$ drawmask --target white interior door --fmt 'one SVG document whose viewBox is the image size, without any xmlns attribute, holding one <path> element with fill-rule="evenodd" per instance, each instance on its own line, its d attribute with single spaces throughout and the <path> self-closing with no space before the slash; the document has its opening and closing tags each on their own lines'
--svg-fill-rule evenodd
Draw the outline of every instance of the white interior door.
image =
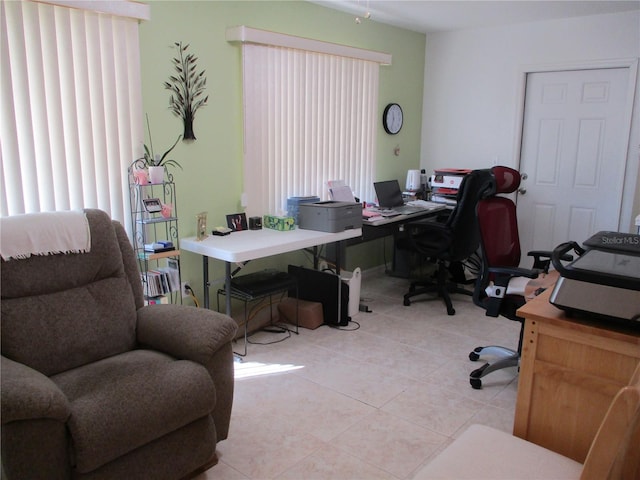
<svg viewBox="0 0 640 480">
<path fill-rule="evenodd" d="M 551 250 L 560 243 L 570 240 L 581 242 L 600 230 L 618 230 L 620 217 L 629 132 L 629 120 L 626 114 L 629 68 L 605 68 L 600 69 L 527 73 L 520 167 L 523 178 L 517 202 L 521 246 L 524 253 L 530 250 Z M 523 266 L 529 262 L 523 257 Z"/>
</svg>

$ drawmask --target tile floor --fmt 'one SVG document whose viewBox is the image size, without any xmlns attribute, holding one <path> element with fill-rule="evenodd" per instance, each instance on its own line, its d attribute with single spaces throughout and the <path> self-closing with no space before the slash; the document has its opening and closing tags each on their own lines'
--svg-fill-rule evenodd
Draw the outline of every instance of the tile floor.
<svg viewBox="0 0 640 480">
<path fill-rule="evenodd" d="M 407 308 L 402 305 L 402 296 L 409 285 L 407 280 L 366 272 L 363 276 L 361 296 L 373 312 L 353 316 L 360 329 L 352 322 L 343 330 L 323 326 L 315 330 L 301 329 L 299 335 L 271 345 L 249 345 L 248 356 L 236 364 L 236 388 L 229 438 L 218 444 L 219 463 L 196 479 L 333 479 L 411 479 L 420 468 L 472 423 L 486 424 L 510 432 L 512 428 L 517 386 L 516 368 L 495 372 L 483 380 L 483 390 L 474 390 L 469 385 L 468 374 L 477 365 L 468 360 L 468 353 L 478 345 L 496 344 L 514 347 L 517 343 L 519 324 L 505 319 L 488 317 L 465 296 L 454 295 L 455 316 L 448 316 L 441 300 L 417 301 Z M 256 341 L 271 341 L 279 335 L 260 332 L 251 338 Z"/>
</svg>

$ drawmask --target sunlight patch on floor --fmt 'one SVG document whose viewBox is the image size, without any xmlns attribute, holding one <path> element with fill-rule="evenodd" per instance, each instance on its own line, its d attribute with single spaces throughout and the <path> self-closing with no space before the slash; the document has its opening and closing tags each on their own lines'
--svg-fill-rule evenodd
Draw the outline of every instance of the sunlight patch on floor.
<svg viewBox="0 0 640 480">
<path fill-rule="evenodd" d="M 305 367 L 301 365 L 285 364 L 270 364 L 258 362 L 234 362 L 235 374 L 235 378 L 236 380 L 259 376 L 282 373 L 286 373 L 303 368 Z"/>
</svg>

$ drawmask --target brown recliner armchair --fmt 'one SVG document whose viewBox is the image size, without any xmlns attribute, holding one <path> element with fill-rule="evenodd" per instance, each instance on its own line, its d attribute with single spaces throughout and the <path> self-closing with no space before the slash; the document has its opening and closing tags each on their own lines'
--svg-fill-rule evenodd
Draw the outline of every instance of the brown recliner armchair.
<svg viewBox="0 0 640 480">
<path fill-rule="evenodd" d="M 2 466 L 7 479 L 179 479 L 215 462 L 216 442 L 227 438 L 233 397 L 233 359 L 231 342 L 238 327 L 232 319 L 216 312 L 179 305 L 144 306 L 141 281 L 134 253 L 123 228 L 100 210 L 85 210 L 90 236 L 90 252 L 30 256 L 25 259 L 12 259 L 1 262 L 1 364 Z M 30 229 L 39 229 L 34 221 Z"/>
</svg>

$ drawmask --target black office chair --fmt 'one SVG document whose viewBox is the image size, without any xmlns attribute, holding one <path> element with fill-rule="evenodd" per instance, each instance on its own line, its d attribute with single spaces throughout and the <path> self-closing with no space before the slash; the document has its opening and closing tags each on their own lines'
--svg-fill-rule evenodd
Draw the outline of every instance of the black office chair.
<svg viewBox="0 0 640 480">
<path fill-rule="evenodd" d="M 458 283 L 451 281 L 451 268 L 470 257 L 478 250 L 480 238 L 477 225 L 476 206 L 481 194 L 489 185 L 491 178 L 490 170 L 473 170 L 464 177 L 458 191 L 456 205 L 448 216 L 434 220 L 426 220 L 409 223 L 405 227 L 405 236 L 397 240 L 397 248 L 415 252 L 437 263 L 435 275 L 428 279 L 416 281 L 411 283 L 408 293 L 404 295 L 404 305 L 409 306 L 413 297 L 424 294 L 435 293 L 444 300 L 449 315 L 455 314 L 450 295 L 455 292 L 472 296 L 472 291 L 460 287 Z"/>
<path fill-rule="evenodd" d="M 498 357 L 497 361 L 486 364 L 470 373 L 470 385 L 477 390 L 482 387 L 481 378 L 494 371 L 510 367 L 518 367 L 522 343 L 524 319 L 516 315 L 516 310 L 526 303 L 525 290 L 518 288 L 513 294 L 509 289 L 510 282 L 516 277 L 538 278 L 540 274 L 548 274 L 552 252 L 540 251 L 532 251 L 527 254 L 533 257 L 533 269 L 519 268 L 521 256 L 515 203 L 509 198 L 498 195 L 516 192 L 520 184 L 520 175 L 518 171 L 505 166 L 496 166 L 491 169 L 490 188 L 484 190 L 482 199 L 478 202 L 477 212 L 481 252 L 481 269 L 473 293 L 474 303 L 486 310 L 486 315 L 494 317 L 503 316 L 512 320 L 521 322 L 520 336 L 517 350 L 495 345 L 475 348 L 469 355 L 469 360 L 476 361 L 484 354 Z M 538 293 L 534 287 L 529 289 L 531 295 Z M 562 260 L 571 260 L 572 256 L 566 255 Z"/>
</svg>

